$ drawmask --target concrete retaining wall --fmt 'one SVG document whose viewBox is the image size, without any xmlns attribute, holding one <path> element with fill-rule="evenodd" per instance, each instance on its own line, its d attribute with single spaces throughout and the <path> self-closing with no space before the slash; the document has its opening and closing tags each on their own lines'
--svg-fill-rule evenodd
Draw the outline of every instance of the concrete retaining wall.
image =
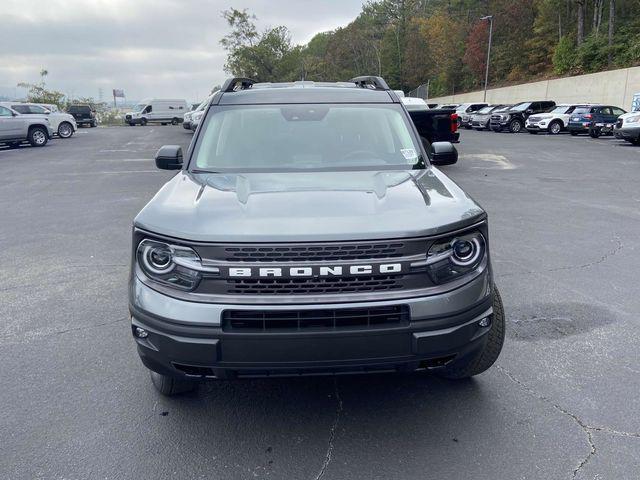
<svg viewBox="0 0 640 480">
<path fill-rule="evenodd" d="M 491 89 L 487 91 L 487 102 L 492 104 L 503 103 L 514 103 L 530 100 L 553 100 L 559 103 L 578 103 L 582 102 L 612 104 L 630 110 L 634 93 L 640 93 L 640 67 L 627 68 L 578 76 L 548 80 L 506 87 Z M 483 101 L 483 91 L 476 91 L 467 93 L 433 98 L 429 98 L 429 103 L 454 103 L 477 102 Z"/>
</svg>

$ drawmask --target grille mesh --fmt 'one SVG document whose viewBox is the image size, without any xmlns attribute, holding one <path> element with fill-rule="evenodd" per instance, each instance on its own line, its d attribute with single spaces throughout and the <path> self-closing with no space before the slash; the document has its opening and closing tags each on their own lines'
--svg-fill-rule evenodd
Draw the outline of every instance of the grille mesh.
<svg viewBox="0 0 640 480">
<path fill-rule="evenodd" d="M 242 262 L 289 262 L 312 261 L 330 261 L 387 258 L 396 258 L 402 256 L 403 243 L 377 243 L 371 244 L 323 245 L 311 245 L 307 246 L 299 245 L 294 246 L 254 247 L 228 247 L 224 249 L 227 261 Z"/>
<path fill-rule="evenodd" d="M 286 294 L 290 295 L 303 294 L 324 294 L 347 293 L 394 290 L 403 288 L 403 281 L 404 275 L 378 275 L 374 276 L 342 277 L 311 278 L 265 279 L 227 279 L 228 294 L 260 295 L 269 294 Z"/>
<path fill-rule="evenodd" d="M 404 305 L 394 305 L 381 307 L 346 309 L 335 309 L 283 311 L 229 310 L 223 312 L 223 330 L 228 331 L 248 332 L 289 331 L 351 329 L 365 329 L 404 325 L 408 325 L 410 318 L 408 306 Z"/>
</svg>

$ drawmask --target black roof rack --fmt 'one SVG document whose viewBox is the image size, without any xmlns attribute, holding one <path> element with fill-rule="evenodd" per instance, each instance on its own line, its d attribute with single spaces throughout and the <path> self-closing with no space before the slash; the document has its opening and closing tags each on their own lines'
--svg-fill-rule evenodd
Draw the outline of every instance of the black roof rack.
<svg viewBox="0 0 640 480">
<path fill-rule="evenodd" d="M 242 90 L 249 89 L 256 82 L 252 79 L 241 77 L 234 77 L 226 80 L 222 86 L 221 89 L 222 92 L 233 92 L 238 90 Z"/>
<path fill-rule="evenodd" d="M 378 90 L 383 90 L 387 91 L 391 90 L 383 78 L 379 76 L 360 76 L 358 77 L 354 77 L 349 81 L 355 83 L 358 87 L 365 88 L 372 88 Z"/>
</svg>

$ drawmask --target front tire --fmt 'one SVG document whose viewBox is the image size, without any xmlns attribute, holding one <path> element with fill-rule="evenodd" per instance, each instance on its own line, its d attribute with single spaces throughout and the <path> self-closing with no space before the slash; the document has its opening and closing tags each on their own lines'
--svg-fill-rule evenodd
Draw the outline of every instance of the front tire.
<svg viewBox="0 0 640 480">
<path fill-rule="evenodd" d="M 159 393 L 165 396 L 172 396 L 193 391 L 197 388 L 197 382 L 177 378 L 165 375 L 152 371 L 150 371 L 151 380 L 154 386 Z"/>
<path fill-rule="evenodd" d="M 589 135 L 590 137 L 595 139 L 600 137 L 601 133 L 601 132 L 599 128 L 593 128 L 589 130 Z"/>
<path fill-rule="evenodd" d="M 519 133 L 522 129 L 523 125 L 521 121 L 519 119 L 515 119 L 511 121 L 509 125 L 509 129 L 511 133 Z"/>
<path fill-rule="evenodd" d="M 556 135 L 560 133 L 562 130 L 562 124 L 558 121 L 553 121 L 549 124 L 548 129 L 548 133 L 552 135 Z"/>
<path fill-rule="evenodd" d="M 70 138 L 73 134 L 74 133 L 72 125 L 68 122 L 62 122 L 58 127 L 57 133 L 60 138 Z"/>
<path fill-rule="evenodd" d="M 178 125 L 179 121 L 179 119 L 177 118 L 173 118 L 171 122 L 171 125 Z"/>
<path fill-rule="evenodd" d="M 94 121 L 90 122 L 89 126 L 92 128 L 93 128 L 97 127 L 97 123 L 94 119 Z"/>
<path fill-rule="evenodd" d="M 503 306 L 500 294 L 495 284 L 493 287 L 493 311 L 492 320 L 486 344 L 480 353 L 465 362 L 460 364 L 456 363 L 436 372 L 439 376 L 449 379 L 463 379 L 480 374 L 492 366 L 498 358 L 504 344 L 505 332 L 505 319 Z"/>
<path fill-rule="evenodd" d="M 48 134 L 46 130 L 41 127 L 34 127 L 29 131 L 28 136 L 28 140 L 30 144 L 34 147 L 40 147 L 45 146 L 48 142 Z"/>
</svg>

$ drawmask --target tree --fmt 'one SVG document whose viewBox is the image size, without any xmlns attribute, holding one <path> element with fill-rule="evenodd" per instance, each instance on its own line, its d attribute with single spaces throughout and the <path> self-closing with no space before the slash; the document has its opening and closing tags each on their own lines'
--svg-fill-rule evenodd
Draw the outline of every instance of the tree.
<svg viewBox="0 0 640 480">
<path fill-rule="evenodd" d="M 27 102 L 49 104 L 54 104 L 63 109 L 65 95 L 61 92 L 47 89 L 45 79 L 49 72 L 45 69 L 40 70 L 40 82 L 36 83 L 21 82 L 16 85 L 19 87 L 28 89 Z"/>
<path fill-rule="evenodd" d="M 219 41 L 228 53 L 225 70 L 235 76 L 249 77 L 259 82 L 285 80 L 293 80 L 301 76 L 300 49 L 292 47 L 288 28 L 281 26 L 267 29 L 259 34 L 253 20 L 257 18 L 244 10 L 231 9 L 222 12 L 222 16 L 226 19 L 232 31 Z"/>
<path fill-rule="evenodd" d="M 575 0 L 578 8 L 577 13 L 577 43 L 579 47 L 584 39 L 584 31 L 585 9 L 585 0 Z"/>
</svg>

